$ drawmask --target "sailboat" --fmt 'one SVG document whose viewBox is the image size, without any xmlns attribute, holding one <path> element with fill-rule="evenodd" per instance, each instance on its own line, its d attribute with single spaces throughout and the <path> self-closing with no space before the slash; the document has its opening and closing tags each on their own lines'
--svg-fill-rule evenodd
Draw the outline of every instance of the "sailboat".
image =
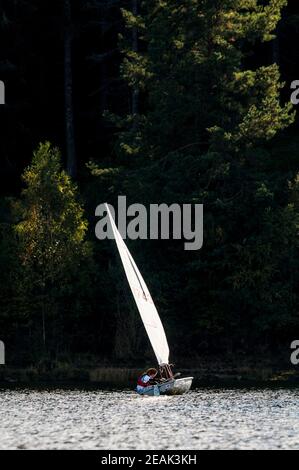
<svg viewBox="0 0 299 470">
<path fill-rule="evenodd" d="M 150 342 L 158 362 L 161 379 L 156 385 L 152 387 L 152 391 L 149 386 L 148 394 L 172 394 L 170 395 L 181 394 L 188 392 L 192 384 L 193 377 L 177 378 L 178 373 L 174 376 L 169 361 L 169 347 L 163 325 L 146 284 L 125 243 L 117 228 L 108 206 L 108 204 L 104 204 L 110 221 L 113 234 L 119 252 L 126 276 Z M 156 392 L 158 387 L 158 393 Z"/>
</svg>

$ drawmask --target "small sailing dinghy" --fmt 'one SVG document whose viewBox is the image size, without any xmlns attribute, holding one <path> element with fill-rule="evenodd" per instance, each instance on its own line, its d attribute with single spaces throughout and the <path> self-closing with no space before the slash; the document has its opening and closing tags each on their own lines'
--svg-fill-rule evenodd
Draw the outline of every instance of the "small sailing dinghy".
<svg viewBox="0 0 299 470">
<path fill-rule="evenodd" d="M 141 275 L 115 224 L 114 220 L 109 209 L 108 204 L 105 205 L 111 225 L 114 237 L 131 290 L 147 333 L 158 362 L 161 380 L 157 385 L 147 387 L 146 394 L 150 395 L 163 394 L 182 394 L 188 391 L 192 384 L 193 377 L 177 378 L 173 375 L 169 361 L 169 347 L 163 326 L 151 296 L 149 291 Z"/>
</svg>

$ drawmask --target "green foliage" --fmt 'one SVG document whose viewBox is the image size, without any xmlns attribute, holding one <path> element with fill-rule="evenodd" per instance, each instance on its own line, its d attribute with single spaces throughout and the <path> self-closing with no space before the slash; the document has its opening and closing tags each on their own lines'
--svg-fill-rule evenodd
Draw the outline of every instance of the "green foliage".
<svg viewBox="0 0 299 470">
<path fill-rule="evenodd" d="M 107 186 L 113 198 L 122 191 L 130 200 L 144 202 L 196 202 L 204 204 L 205 245 L 199 253 L 184 254 L 182 246 L 153 246 L 153 253 L 144 252 L 143 265 L 152 257 L 160 262 L 152 266 L 152 272 L 169 273 L 160 303 L 164 317 L 172 326 L 171 334 L 180 354 L 207 352 L 214 348 L 225 351 L 244 347 L 244 343 L 254 344 L 258 340 L 264 340 L 266 347 L 271 347 L 277 337 L 285 338 L 297 323 L 296 314 L 298 271 L 298 213 L 297 186 L 288 182 L 296 180 L 296 166 L 290 171 L 277 171 L 279 159 L 270 143 L 294 121 L 295 115 L 290 104 L 282 104 L 280 94 L 282 86 L 279 69 L 276 64 L 248 68 L 248 51 L 260 43 L 271 41 L 286 1 L 227 0 L 216 2 L 194 0 L 190 1 L 157 0 L 153 2 L 143 2 L 138 17 L 127 11 L 123 13 L 128 29 L 137 28 L 139 32 L 140 52 L 131 50 L 129 41 L 122 40 L 125 57 L 122 66 L 123 77 L 131 89 L 138 87 L 145 100 L 145 112 L 138 116 L 123 116 L 123 131 L 118 134 L 118 156 L 126 168 Z M 103 168 L 98 178 L 103 185 Z M 183 345 L 189 340 L 189 349 Z"/>
<path fill-rule="evenodd" d="M 237 147 L 251 145 L 260 140 L 269 139 L 292 122 L 294 116 L 290 111 L 290 105 L 281 106 L 279 100 L 279 91 L 282 86 L 279 81 L 279 71 L 277 65 L 263 66 L 251 71 L 244 69 L 244 47 L 247 43 L 270 40 L 280 16 L 281 9 L 285 1 L 270 1 L 268 5 L 263 7 L 257 1 L 228 0 L 220 2 L 183 1 L 179 3 L 171 1 L 144 2 L 142 20 L 127 12 L 123 13 L 129 27 L 139 27 L 141 40 L 147 43 L 146 52 L 139 53 L 124 49 L 126 55 L 122 66 L 123 76 L 130 86 L 147 92 L 149 108 L 146 119 L 141 120 L 135 136 L 130 135 L 131 145 L 125 144 L 121 135 L 120 150 L 132 156 L 137 152 L 155 156 L 196 142 L 200 149 L 212 142 L 216 147 L 227 148 L 231 151 Z"/>
<path fill-rule="evenodd" d="M 15 211 L 20 220 L 15 226 L 18 239 L 18 253 L 22 268 L 22 275 L 17 286 L 17 290 L 23 301 L 23 308 L 29 325 L 33 332 L 33 350 L 40 351 L 41 336 L 45 354 L 62 348 L 64 342 L 66 347 L 71 338 L 63 338 L 64 326 L 72 321 L 75 327 L 77 320 L 76 316 L 87 314 L 84 310 L 84 295 L 89 291 L 90 276 L 93 270 L 91 245 L 85 241 L 87 226 L 82 205 L 78 202 L 77 188 L 66 173 L 61 167 L 61 158 L 58 149 L 52 147 L 50 142 L 40 144 L 33 157 L 32 163 L 25 171 L 23 177 L 26 187 L 23 191 L 21 200 L 16 206 Z"/>
<path fill-rule="evenodd" d="M 153 357 L 112 242 L 94 242 L 94 208 L 106 199 L 115 204 L 118 195 L 125 194 L 129 203 L 204 203 L 204 247 L 198 252 L 185 252 L 180 241 L 129 241 L 129 246 L 150 288 L 166 329 L 174 359 L 232 352 L 288 351 L 289 343 L 299 332 L 298 313 L 298 122 L 289 103 L 289 83 L 297 77 L 298 9 L 285 0 L 138 0 L 138 15 L 128 10 L 134 4 L 125 0 L 87 0 L 72 8 L 73 51 L 76 58 L 73 95 L 78 158 L 81 163 L 89 162 L 86 173 L 79 168 L 78 181 L 84 196 L 86 213 L 78 196 L 78 189 L 63 170 L 59 151 L 47 143 L 39 146 L 23 176 L 24 190 L 20 201 L 21 173 L 30 160 L 33 145 L 48 136 L 55 136 L 56 145 L 64 146 L 63 116 L 58 111 L 56 98 L 61 93 L 63 40 L 62 2 L 17 1 L 0 6 L 1 79 L 7 82 L 8 104 L 1 111 L 2 194 L 11 196 L 0 201 L 0 334 L 9 347 L 8 357 L 17 364 L 37 363 L 43 358 L 68 360 L 81 353 L 126 363 Z M 121 51 L 117 50 L 117 36 Z"/>
<path fill-rule="evenodd" d="M 82 256 L 86 255 L 88 247 L 83 241 L 87 228 L 87 222 L 83 216 L 83 209 L 77 200 L 77 190 L 70 178 L 61 168 L 60 154 L 56 148 L 52 149 L 50 143 L 41 144 L 33 157 L 32 164 L 25 171 L 23 177 L 27 187 L 23 191 L 23 201 L 20 207 L 22 220 L 17 224 L 16 229 L 22 245 L 21 254 L 24 265 L 32 268 L 37 276 L 36 281 L 39 286 L 43 286 L 48 281 L 58 280 L 61 275 L 79 268 Z"/>
</svg>

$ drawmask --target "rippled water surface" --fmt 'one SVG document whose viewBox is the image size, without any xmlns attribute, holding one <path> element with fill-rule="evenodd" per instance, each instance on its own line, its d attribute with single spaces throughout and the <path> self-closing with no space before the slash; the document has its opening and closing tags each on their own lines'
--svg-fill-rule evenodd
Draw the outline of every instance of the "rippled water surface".
<svg viewBox="0 0 299 470">
<path fill-rule="evenodd" d="M 183 396 L 171 397 L 139 397 L 134 392 L 83 390 L 0 390 L 0 449 L 168 449 L 299 449 L 299 390 L 280 389 L 276 390 L 196 389 Z"/>
</svg>

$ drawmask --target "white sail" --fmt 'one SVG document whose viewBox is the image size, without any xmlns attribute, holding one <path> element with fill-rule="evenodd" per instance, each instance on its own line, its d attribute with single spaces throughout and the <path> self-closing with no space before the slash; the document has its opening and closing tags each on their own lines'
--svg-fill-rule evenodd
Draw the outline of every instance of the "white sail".
<svg viewBox="0 0 299 470">
<path fill-rule="evenodd" d="M 148 289 L 134 261 L 121 236 L 116 226 L 107 204 L 105 204 L 106 209 L 110 220 L 114 236 L 123 265 L 129 284 L 147 333 L 159 364 L 167 364 L 169 359 L 169 349 L 164 329 Z"/>
</svg>

